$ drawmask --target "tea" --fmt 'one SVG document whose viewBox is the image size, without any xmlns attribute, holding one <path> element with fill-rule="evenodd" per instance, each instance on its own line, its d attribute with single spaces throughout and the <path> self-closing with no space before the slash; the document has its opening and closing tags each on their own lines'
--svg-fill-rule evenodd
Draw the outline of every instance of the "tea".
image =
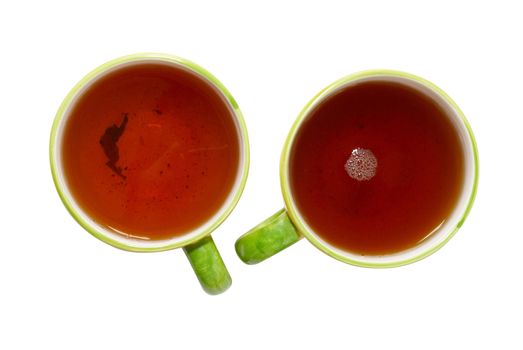
<svg viewBox="0 0 523 350">
<path fill-rule="evenodd" d="M 427 238 L 445 222 L 457 204 L 464 179 L 464 155 L 459 135 L 446 112 L 429 96 L 418 90 L 403 83 L 390 81 L 368 80 L 345 87 L 328 97 L 312 110 L 298 131 L 292 145 L 289 166 L 289 176 L 292 196 L 305 222 L 326 242 L 342 250 L 363 255 L 383 255 L 402 251 L 415 246 Z"/>
<path fill-rule="evenodd" d="M 240 143 L 234 113 L 220 92 L 204 78 L 187 69 L 160 62 L 141 62 L 117 68 L 96 81 L 82 93 L 74 104 L 64 128 L 61 159 L 65 179 L 75 201 L 94 221 L 108 229 L 131 238 L 151 240 L 166 239 L 182 235 L 195 229 L 213 217 L 225 203 L 236 182 L 240 160 Z"/>
</svg>

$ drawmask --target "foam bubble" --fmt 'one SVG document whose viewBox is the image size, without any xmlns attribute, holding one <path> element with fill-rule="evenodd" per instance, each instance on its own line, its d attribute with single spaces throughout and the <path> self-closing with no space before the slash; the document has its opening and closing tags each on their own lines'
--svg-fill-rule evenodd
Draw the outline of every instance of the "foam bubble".
<svg viewBox="0 0 523 350">
<path fill-rule="evenodd" d="M 361 148 L 357 148 L 352 151 L 350 156 L 346 162 L 344 167 L 348 175 L 352 178 L 359 181 L 367 181 L 375 176 L 378 164 L 377 159 L 371 150 Z"/>
</svg>

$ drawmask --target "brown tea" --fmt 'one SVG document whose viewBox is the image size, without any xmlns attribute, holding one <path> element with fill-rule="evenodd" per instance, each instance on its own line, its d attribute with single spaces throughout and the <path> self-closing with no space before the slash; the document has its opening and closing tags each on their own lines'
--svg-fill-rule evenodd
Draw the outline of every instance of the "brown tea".
<svg viewBox="0 0 523 350">
<path fill-rule="evenodd" d="M 240 142 L 233 112 L 219 91 L 203 78 L 185 69 L 159 63 L 138 63 L 118 68 L 92 84 L 77 100 L 65 125 L 61 157 L 67 185 L 79 206 L 97 223 L 120 234 L 139 239 L 166 239 L 182 235 L 200 226 L 217 213 L 226 201 L 236 181 L 240 160 Z"/>
<path fill-rule="evenodd" d="M 311 112 L 300 128 L 292 145 L 289 168 L 291 191 L 297 207 L 307 224 L 325 241 L 342 250 L 363 255 L 380 255 L 398 252 L 415 246 L 431 235 L 449 216 L 457 203 L 464 178 L 464 155 L 458 133 L 446 113 L 432 98 L 413 88 L 398 82 L 376 81 L 364 81 L 342 89 L 324 100 Z"/>
</svg>

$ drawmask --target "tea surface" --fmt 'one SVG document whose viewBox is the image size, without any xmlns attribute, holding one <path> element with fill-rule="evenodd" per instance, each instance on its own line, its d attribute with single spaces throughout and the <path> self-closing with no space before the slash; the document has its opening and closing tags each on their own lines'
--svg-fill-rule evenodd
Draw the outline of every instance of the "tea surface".
<svg viewBox="0 0 523 350">
<path fill-rule="evenodd" d="M 65 125 L 61 157 L 66 182 L 79 206 L 97 223 L 121 234 L 139 239 L 166 239 L 184 234 L 198 227 L 209 219 L 222 207 L 235 183 L 240 160 L 238 133 L 232 112 L 218 91 L 202 78 L 194 73 L 162 63 L 139 63 L 117 69 L 94 83 L 78 98 Z"/>
<path fill-rule="evenodd" d="M 417 90 L 402 83 L 379 81 L 366 81 L 343 89 L 320 103 L 303 123 L 296 136 L 291 149 L 289 172 L 292 195 L 301 214 L 309 226 L 325 241 L 343 250 L 362 255 L 378 255 L 394 253 L 413 247 L 425 239 L 446 220 L 457 203 L 464 178 L 464 156 L 458 134 L 445 112 L 435 101 Z"/>
</svg>

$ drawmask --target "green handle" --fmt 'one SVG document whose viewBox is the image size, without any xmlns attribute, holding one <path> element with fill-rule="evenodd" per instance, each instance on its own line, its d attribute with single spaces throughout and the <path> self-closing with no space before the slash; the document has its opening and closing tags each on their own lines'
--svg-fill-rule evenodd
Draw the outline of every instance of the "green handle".
<svg viewBox="0 0 523 350">
<path fill-rule="evenodd" d="M 284 249 L 297 242 L 301 237 L 296 230 L 287 214 L 286 210 L 282 209 L 242 236 L 237 240 L 235 245 L 236 251 L 241 260 L 248 264 L 256 264 L 274 255 Z"/>
<path fill-rule="evenodd" d="M 196 242 L 183 248 L 199 281 L 206 292 L 212 295 L 220 294 L 228 289 L 232 283 L 232 280 L 222 259 L 211 237 L 208 236 Z"/>
</svg>

